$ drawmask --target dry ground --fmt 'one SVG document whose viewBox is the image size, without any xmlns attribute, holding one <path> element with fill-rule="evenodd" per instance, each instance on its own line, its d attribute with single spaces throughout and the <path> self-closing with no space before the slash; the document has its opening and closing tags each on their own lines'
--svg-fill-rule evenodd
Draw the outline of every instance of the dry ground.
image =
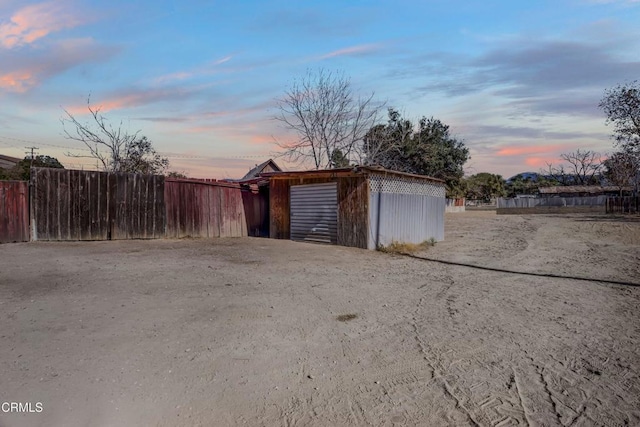
<svg viewBox="0 0 640 427">
<path fill-rule="evenodd" d="M 0 414 L 0 426 L 71 426 L 380 425 L 385 426 L 436 425 L 640 425 L 640 287 L 584 280 L 532 276 L 449 265 L 363 250 L 271 240 L 243 239 L 0 244 L 0 402 L 42 402 L 41 414 Z M 489 211 L 447 215 L 446 239 L 421 256 L 500 269 L 640 283 L 640 221 L 599 216 L 497 216 Z"/>
</svg>

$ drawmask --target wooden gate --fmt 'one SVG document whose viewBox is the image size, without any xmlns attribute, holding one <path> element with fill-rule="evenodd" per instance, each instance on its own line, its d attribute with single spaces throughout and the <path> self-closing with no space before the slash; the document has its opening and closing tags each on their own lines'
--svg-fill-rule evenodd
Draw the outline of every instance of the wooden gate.
<svg viewBox="0 0 640 427">
<path fill-rule="evenodd" d="M 166 236 L 170 238 L 197 237 L 242 237 L 247 236 L 247 226 L 241 190 L 238 184 L 218 182 L 209 182 L 193 180 L 167 180 L 165 184 L 166 222 Z"/>
<path fill-rule="evenodd" d="M 164 238 L 165 218 L 164 195 L 164 177 L 160 176 L 41 168 L 33 168 L 31 172 L 31 202 L 32 240 L 101 240 L 147 238 Z"/>
</svg>

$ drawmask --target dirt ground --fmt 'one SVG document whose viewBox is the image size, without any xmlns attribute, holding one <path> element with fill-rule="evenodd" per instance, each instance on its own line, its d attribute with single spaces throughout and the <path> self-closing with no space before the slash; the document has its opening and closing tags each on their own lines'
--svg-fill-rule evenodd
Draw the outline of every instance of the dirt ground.
<svg viewBox="0 0 640 427">
<path fill-rule="evenodd" d="M 228 425 L 303 426 L 375 425 L 379 426 L 640 425 L 640 288 L 625 283 L 640 283 L 640 219 L 577 215 L 496 216 L 492 211 L 446 215 L 446 240 L 418 255 L 440 260 L 527 273 L 583 277 L 587 280 L 519 274 L 453 265 L 364 250 L 254 238 L 229 239 L 0 244 L 0 402 L 41 403 L 41 413 L 0 413 L 0 426 L 224 426 Z"/>
</svg>

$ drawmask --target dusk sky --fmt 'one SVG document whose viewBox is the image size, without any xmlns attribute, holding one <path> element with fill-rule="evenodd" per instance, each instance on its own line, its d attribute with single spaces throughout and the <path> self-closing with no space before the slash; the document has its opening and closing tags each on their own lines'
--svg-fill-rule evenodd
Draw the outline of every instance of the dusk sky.
<svg viewBox="0 0 640 427">
<path fill-rule="evenodd" d="M 557 162 L 559 154 L 580 148 L 606 152 L 614 148 L 604 116 L 597 106 L 606 88 L 640 78 L 640 0 L 471 1 L 441 0 L 377 2 L 355 1 L 146 1 L 49 1 L 0 0 L 0 154 L 24 158 L 27 145 L 39 147 L 38 153 L 57 157 L 66 167 L 95 169 L 96 161 L 66 156 L 70 153 L 86 154 L 81 143 L 64 139 L 60 122 L 66 108 L 84 122 L 87 96 L 116 125 L 121 119 L 128 130 L 141 130 L 171 162 L 171 170 L 184 171 L 191 177 L 240 178 L 250 167 L 273 156 L 278 149 L 273 140 L 286 141 L 296 138 L 274 120 L 276 100 L 296 78 L 318 68 L 343 71 L 359 94 L 375 93 L 375 99 L 401 111 L 407 118 L 434 117 L 449 125 L 453 134 L 464 140 L 471 152 L 466 173 L 490 172 L 509 177 L 522 171 L 539 171 L 547 161 Z M 276 159 L 290 170 L 294 167 Z"/>
</svg>

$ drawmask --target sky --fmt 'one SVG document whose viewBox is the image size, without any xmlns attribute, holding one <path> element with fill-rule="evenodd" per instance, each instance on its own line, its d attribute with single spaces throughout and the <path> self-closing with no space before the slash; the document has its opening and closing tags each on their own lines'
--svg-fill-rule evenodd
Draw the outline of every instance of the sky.
<svg viewBox="0 0 640 427">
<path fill-rule="evenodd" d="M 289 142 L 296 139 L 275 119 L 278 98 L 310 69 L 344 72 L 356 94 L 368 95 L 416 121 L 423 116 L 439 119 L 470 149 L 471 158 L 465 166 L 466 173 L 490 172 L 509 177 L 523 171 L 540 171 L 549 162 L 558 163 L 559 154 L 582 149 L 605 153 L 613 151 L 612 131 L 598 105 L 606 88 L 640 79 L 640 0 L 468 1 L 451 0 L 395 1 L 184 1 L 58 0 L 48 1 L 0 0 L 0 154 L 23 158 L 28 147 L 38 147 L 37 153 L 56 157 L 68 168 L 96 169 L 83 144 L 64 137 L 61 121 L 66 110 L 82 121 L 87 121 L 87 98 L 114 124 L 149 137 L 158 151 L 170 159 L 171 169 L 198 178 L 240 178 L 254 165 L 280 153 L 276 141 Z M 277 156 L 276 161 L 289 171 L 298 167 Z"/>
</svg>

